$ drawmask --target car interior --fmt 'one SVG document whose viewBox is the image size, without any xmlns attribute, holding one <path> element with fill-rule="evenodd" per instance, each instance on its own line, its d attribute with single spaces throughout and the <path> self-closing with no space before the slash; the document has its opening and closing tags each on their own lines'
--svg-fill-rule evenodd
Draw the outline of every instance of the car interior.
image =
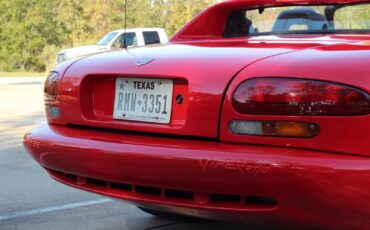
<svg viewBox="0 0 370 230">
<path fill-rule="evenodd" d="M 329 30 L 334 29 L 334 16 L 336 11 L 341 8 L 346 7 L 345 5 L 330 5 L 325 7 L 324 14 L 318 12 L 311 8 L 298 8 L 286 10 L 282 12 L 277 16 L 270 32 L 268 33 L 287 33 L 297 31 L 325 31 Z M 224 37 L 246 36 L 250 34 L 259 33 L 259 29 L 253 26 L 252 20 L 248 19 L 245 11 L 239 11 L 231 14 L 229 17 L 225 27 L 224 33 Z M 264 9 L 259 9 L 259 13 L 262 14 L 264 11 Z"/>
<path fill-rule="evenodd" d="M 276 33 L 287 32 L 297 30 L 327 30 L 329 26 L 328 22 L 325 16 L 319 13 L 314 10 L 309 8 L 303 9 L 294 9 L 281 12 L 276 20 L 274 25 L 271 31 Z"/>
</svg>

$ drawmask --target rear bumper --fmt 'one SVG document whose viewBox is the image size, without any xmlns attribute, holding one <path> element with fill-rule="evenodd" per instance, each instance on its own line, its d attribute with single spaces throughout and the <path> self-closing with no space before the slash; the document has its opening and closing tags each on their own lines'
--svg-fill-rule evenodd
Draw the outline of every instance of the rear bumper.
<svg viewBox="0 0 370 230">
<path fill-rule="evenodd" d="M 70 128 L 62 126 L 50 126 L 46 125 L 27 133 L 24 139 L 24 145 L 33 158 L 46 168 L 53 178 L 70 186 L 128 201 L 144 207 L 202 217 L 247 222 L 251 224 L 288 227 L 317 226 L 336 229 L 366 229 L 370 224 L 370 158 L 340 155 L 303 150 L 231 144 L 206 141 L 186 140 Z"/>
</svg>

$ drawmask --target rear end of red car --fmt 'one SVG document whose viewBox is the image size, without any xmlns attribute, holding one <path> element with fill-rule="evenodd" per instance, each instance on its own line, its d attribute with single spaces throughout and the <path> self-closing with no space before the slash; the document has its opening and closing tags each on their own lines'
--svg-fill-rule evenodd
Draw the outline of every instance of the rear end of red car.
<svg viewBox="0 0 370 230">
<path fill-rule="evenodd" d="M 25 134 L 25 147 L 54 179 L 73 187 L 127 201 L 147 209 L 212 219 L 242 222 L 252 225 L 299 229 L 305 228 L 366 229 L 370 222 L 370 76 L 367 61 L 370 57 L 370 47 L 367 42 L 369 35 L 325 35 L 275 36 L 218 38 L 221 27 L 203 27 L 211 15 L 218 14 L 217 20 L 230 19 L 230 12 L 251 7 L 251 3 L 231 1 L 210 8 L 172 39 L 172 45 L 135 49 L 128 52 L 120 51 L 93 56 L 60 65 L 48 77 L 45 84 L 45 105 L 49 124 Z"/>
</svg>

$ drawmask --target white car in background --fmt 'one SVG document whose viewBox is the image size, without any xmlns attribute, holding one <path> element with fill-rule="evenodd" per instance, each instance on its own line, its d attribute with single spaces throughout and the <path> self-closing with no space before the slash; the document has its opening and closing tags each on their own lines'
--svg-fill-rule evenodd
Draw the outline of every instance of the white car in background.
<svg viewBox="0 0 370 230">
<path fill-rule="evenodd" d="M 58 64 L 64 61 L 71 59 L 88 55 L 107 51 L 116 49 L 125 48 L 125 44 L 127 47 L 142 46 L 160 43 L 168 43 L 168 38 L 166 33 L 163 28 L 137 28 L 133 29 L 123 29 L 110 32 L 98 41 L 96 45 L 84 46 L 61 50 L 57 55 L 57 62 Z M 126 37 L 126 44 L 124 41 Z"/>
</svg>

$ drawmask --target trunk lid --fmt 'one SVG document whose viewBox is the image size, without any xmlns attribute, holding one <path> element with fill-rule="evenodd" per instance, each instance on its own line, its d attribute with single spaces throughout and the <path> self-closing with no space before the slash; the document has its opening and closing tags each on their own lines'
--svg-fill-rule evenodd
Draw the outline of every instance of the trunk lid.
<svg viewBox="0 0 370 230">
<path fill-rule="evenodd" d="M 142 132 L 213 138 L 217 139 L 221 107 L 226 89 L 230 82 L 241 70 L 255 62 L 270 57 L 311 47 L 324 45 L 323 41 L 314 38 L 303 43 L 289 40 L 283 43 L 252 40 L 247 43 L 245 39 L 232 39 L 209 42 L 194 42 L 187 44 L 172 44 L 161 46 L 132 49 L 128 51 L 115 51 L 89 57 L 81 60 L 70 67 L 63 77 L 61 89 L 62 107 L 62 117 L 66 123 L 78 125 Z M 162 124 L 117 120 L 113 118 L 113 111 L 115 98 L 116 80 L 119 77 L 170 79 L 174 81 L 171 120 L 169 124 Z M 150 63 L 140 66 L 136 63 L 144 58 L 154 59 Z M 183 104 L 176 104 L 176 95 L 182 95 L 184 99 Z"/>
</svg>

